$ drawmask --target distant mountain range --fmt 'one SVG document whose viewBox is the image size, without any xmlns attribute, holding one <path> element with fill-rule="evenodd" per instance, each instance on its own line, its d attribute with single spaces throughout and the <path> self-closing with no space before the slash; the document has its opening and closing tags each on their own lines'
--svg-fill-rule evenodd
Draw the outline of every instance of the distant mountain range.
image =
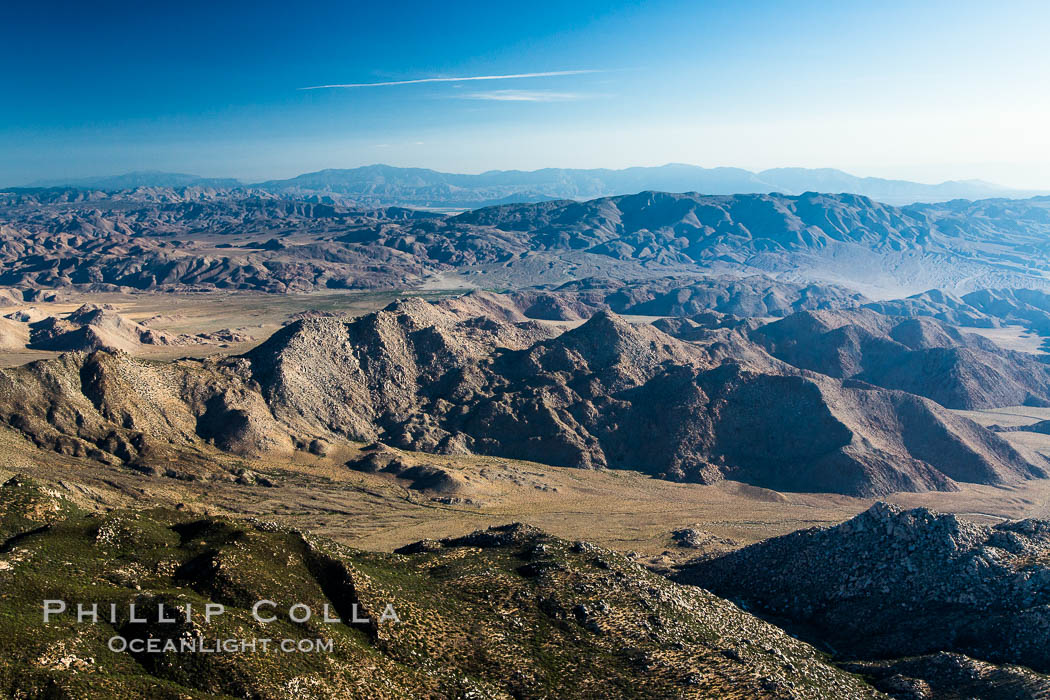
<svg viewBox="0 0 1050 700">
<path fill-rule="evenodd" d="M 502 204 L 564 199 L 584 200 L 650 190 L 670 192 L 695 192 L 712 195 L 763 193 L 800 194 L 804 192 L 846 193 L 861 194 L 888 204 L 932 203 L 957 199 L 1022 198 L 1039 195 L 1047 192 L 1012 189 L 979 180 L 949 181 L 937 184 L 854 176 L 836 169 L 779 168 L 756 172 L 735 168 L 706 168 L 682 164 L 670 164 L 658 167 L 636 167 L 619 170 L 550 168 L 532 171 L 490 171 L 479 174 L 454 174 L 425 169 L 374 165 L 349 169 L 329 169 L 288 178 L 249 184 L 226 178 L 203 178 L 186 174 L 145 171 L 115 176 L 34 182 L 31 187 L 67 186 L 111 191 L 144 187 L 203 187 L 225 189 L 242 187 L 274 193 L 327 197 L 369 206 L 409 206 L 454 209 L 465 209 Z"/>
<path fill-rule="evenodd" d="M 145 187 L 168 187 L 172 188 L 189 187 L 235 188 L 244 186 L 240 181 L 232 178 L 204 178 L 197 175 L 156 171 L 133 171 L 121 175 L 63 179 L 41 180 L 30 183 L 27 187 L 69 187 L 115 191 Z"/>
</svg>

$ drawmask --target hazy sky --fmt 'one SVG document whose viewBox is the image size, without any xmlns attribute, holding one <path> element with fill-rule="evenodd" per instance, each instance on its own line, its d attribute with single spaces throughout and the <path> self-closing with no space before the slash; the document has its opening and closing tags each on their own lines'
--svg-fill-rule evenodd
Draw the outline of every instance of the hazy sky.
<svg viewBox="0 0 1050 700">
<path fill-rule="evenodd" d="M 151 169 L 258 180 L 326 168 L 381 163 L 463 172 L 550 167 L 621 167 L 675 162 L 756 169 L 781 166 L 836 167 L 858 174 L 935 181 L 977 177 L 1015 186 L 1050 188 L 1050 3 L 1043 1 L 716 2 L 662 1 L 316 3 L 312 2 L 35 2 L 0 6 L 0 45 L 7 60 L 0 74 L 0 184 Z M 396 84 L 300 89 L 311 86 L 404 82 Z"/>
</svg>

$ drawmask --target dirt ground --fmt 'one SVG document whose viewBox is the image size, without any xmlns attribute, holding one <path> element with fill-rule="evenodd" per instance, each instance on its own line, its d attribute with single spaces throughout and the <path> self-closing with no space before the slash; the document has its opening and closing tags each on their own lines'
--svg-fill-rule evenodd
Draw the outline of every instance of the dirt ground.
<svg viewBox="0 0 1050 700">
<path fill-rule="evenodd" d="M 980 335 L 993 341 L 1005 349 L 1038 354 L 1045 352 L 1045 339 L 1033 332 L 1021 326 L 1011 325 L 998 328 L 959 327 L 962 331 Z"/>
<path fill-rule="evenodd" d="M 286 460 L 245 460 L 215 451 L 216 464 L 247 467 L 272 479 L 273 487 L 239 485 L 228 481 L 186 482 L 38 450 L 11 432 L 0 433 L 0 450 L 4 451 L 3 475 L 20 471 L 53 483 L 82 502 L 101 508 L 120 505 L 179 504 L 203 512 L 218 512 L 272 519 L 322 534 L 361 549 L 388 550 L 420 539 L 459 535 L 495 524 L 523 521 L 562 537 L 588 540 L 608 547 L 658 559 L 667 551 L 671 560 L 693 557 L 697 552 L 675 548 L 669 535 L 678 528 L 696 527 L 741 545 L 806 527 L 840 522 L 868 508 L 875 500 L 828 494 L 779 493 L 735 482 L 707 485 L 671 483 L 631 471 L 595 471 L 553 467 L 505 459 L 408 454 L 415 463 L 436 465 L 461 477 L 468 488 L 456 495 L 473 503 L 441 503 L 442 495 L 410 488 L 410 482 L 384 474 L 361 473 L 345 467 L 345 462 L 357 456 L 361 446 L 349 443 L 335 447 L 326 458 L 303 453 Z M 984 522 L 1029 517 L 1050 518 L 1050 480 L 1038 480 L 1010 487 L 968 486 L 955 493 L 900 493 L 883 499 L 907 507 L 923 506 Z M 1041 436 L 1041 446 L 1050 455 L 1050 436 Z M 1009 439 L 1028 439 L 1027 434 L 1011 433 Z"/>
</svg>

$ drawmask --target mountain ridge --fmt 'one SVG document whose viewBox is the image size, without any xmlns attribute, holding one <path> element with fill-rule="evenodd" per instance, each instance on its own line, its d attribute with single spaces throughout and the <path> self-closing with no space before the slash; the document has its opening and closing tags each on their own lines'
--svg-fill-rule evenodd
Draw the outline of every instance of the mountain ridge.
<svg viewBox="0 0 1050 700">
<path fill-rule="evenodd" d="M 348 168 L 329 168 L 288 177 L 249 183 L 231 178 L 207 178 L 193 175 L 155 171 L 135 171 L 119 175 L 37 180 L 26 187 L 69 186 L 107 190 L 168 186 L 196 186 L 257 189 L 273 193 L 326 193 L 350 197 L 365 205 L 406 205 L 453 208 L 474 208 L 504 203 L 529 202 L 557 199 L 585 200 L 651 190 L 677 192 L 696 192 L 711 195 L 776 193 L 796 195 L 812 191 L 860 194 L 890 204 L 934 203 L 958 199 L 982 199 L 992 197 L 1022 198 L 1047 192 L 1007 187 L 974 179 L 926 183 L 905 180 L 858 176 L 833 168 L 772 168 L 756 172 L 734 167 L 705 167 L 671 162 L 661 166 L 638 166 L 619 169 L 544 168 L 535 170 L 491 170 L 475 174 L 445 172 L 424 168 L 408 168 L 379 164 Z"/>
<path fill-rule="evenodd" d="M 183 479 L 199 471 L 213 449 L 240 456 L 288 455 L 314 440 L 331 443 L 380 441 L 395 448 L 449 455 L 485 455 L 567 467 L 630 469 L 673 481 L 712 484 L 728 479 L 774 490 L 872 496 L 898 491 L 956 491 L 959 483 L 1010 484 L 1047 476 L 1046 460 L 919 396 L 801 370 L 773 358 L 736 331 L 720 328 L 693 342 L 679 340 L 653 326 L 631 324 L 607 312 L 596 313 L 587 323 L 562 333 L 536 321 L 502 322 L 462 297 L 447 303 L 404 299 L 366 317 L 308 317 L 285 327 L 245 355 L 157 364 L 107 352 L 70 353 L 0 372 L 0 428 L 20 434 L 42 449 Z M 659 431 L 666 437 L 657 443 L 640 443 L 636 436 Z"/>
<path fill-rule="evenodd" d="M 959 295 L 979 289 L 1050 288 L 1050 197 L 894 207 L 856 194 L 766 194 L 698 195 L 649 191 L 586 201 L 562 200 L 498 205 L 453 215 L 397 207 L 371 208 L 343 204 L 317 194 L 297 198 L 261 192 L 190 187 L 181 189 L 147 188 L 110 194 L 73 190 L 21 190 L 0 194 L 0 285 L 37 288 L 91 284 L 94 291 L 124 287 L 144 289 L 228 288 L 278 292 L 315 289 L 412 288 L 428 284 L 505 289 L 561 285 L 584 278 L 602 277 L 627 281 L 673 276 L 765 275 L 779 281 L 833 283 L 877 299 L 897 298 L 935 287 Z"/>
<path fill-rule="evenodd" d="M 235 178 L 209 178 L 191 174 L 161 171 L 147 170 L 145 171 L 130 171 L 119 175 L 103 176 L 92 176 L 77 178 L 52 178 L 37 180 L 27 184 L 26 188 L 48 188 L 65 186 L 106 190 L 114 190 L 133 189 L 139 187 L 171 187 L 204 186 L 227 188 L 235 188 L 243 184 Z"/>
</svg>

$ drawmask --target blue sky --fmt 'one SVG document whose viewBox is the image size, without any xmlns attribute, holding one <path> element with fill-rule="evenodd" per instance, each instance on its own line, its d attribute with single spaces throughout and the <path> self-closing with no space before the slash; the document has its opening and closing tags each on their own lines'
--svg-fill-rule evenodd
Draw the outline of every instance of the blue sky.
<svg viewBox="0 0 1050 700">
<path fill-rule="evenodd" d="M 256 180 L 380 162 L 461 172 L 538 167 L 620 167 L 678 162 L 757 169 L 782 166 L 837 167 L 859 174 L 933 181 L 977 177 L 1012 185 L 1050 188 L 1050 53 L 1044 47 L 1050 24 L 1050 3 L 1019 0 L 999 2 L 680 2 L 380 3 L 252 2 L 200 3 L 42 2 L 0 7 L 0 43 L 8 60 L 0 78 L 0 184 L 151 169 Z M 302 90 L 312 86 L 545 73 L 528 77 Z"/>
</svg>

